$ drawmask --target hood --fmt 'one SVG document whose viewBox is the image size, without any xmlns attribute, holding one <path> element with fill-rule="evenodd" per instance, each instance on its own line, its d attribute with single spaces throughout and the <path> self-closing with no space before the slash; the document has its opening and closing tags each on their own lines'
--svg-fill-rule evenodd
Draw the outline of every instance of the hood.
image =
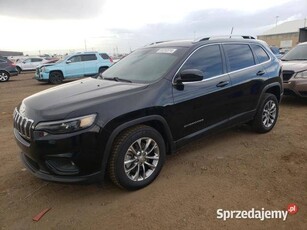
<svg viewBox="0 0 307 230">
<path fill-rule="evenodd" d="M 22 105 L 26 108 L 26 112 L 25 116 L 35 120 L 33 121 L 46 120 L 54 120 L 70 118 L 71 117 L 89 114 L 97 112 L 97 106 L 105 102 L 127 96 L 133 94 L 130 92 L 136 93 L 147 87 L 147 85 L 143 84 L 120 82 L 90 78 L 76 81 L 48 89 L 33 95 L 23 100 Z"/>
<path fill-rule="evenodd" d="M 282 61 L 283 70 L 289 71 L 300 72 L 306 70 L 307 70 L 307 60 L 305 61 L 300 61 L 296 60 L 298 61 Z"/>
</svg>

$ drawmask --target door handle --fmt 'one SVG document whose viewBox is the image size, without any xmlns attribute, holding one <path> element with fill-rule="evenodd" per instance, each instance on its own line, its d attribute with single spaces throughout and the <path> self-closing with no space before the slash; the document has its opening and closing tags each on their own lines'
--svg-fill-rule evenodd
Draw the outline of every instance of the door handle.
<svg viewBox="0 0 307 230">
<path fill-rule="evenodd" d="M 229 84 L 229 81 L 222 81 L 220 82 L 215 86 L 219 87 L 223 87 Z"/>
<path fill-rule="evenodd" d="M 262 70 L 257 72 L 257 76 L 261 76 L 265 74 L 265 71 Z"/>
</svg>

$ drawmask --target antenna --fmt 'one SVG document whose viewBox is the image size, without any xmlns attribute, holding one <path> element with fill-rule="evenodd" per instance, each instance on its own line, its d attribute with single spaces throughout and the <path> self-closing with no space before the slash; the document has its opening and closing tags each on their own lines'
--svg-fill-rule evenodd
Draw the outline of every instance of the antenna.
<svg viewBox="0 0 307 230">
<path fill-rule="evenodd" d="M 228 38 L 231 38 L 233 33 L 234 28 L 233 26 L 231 30 L 230 37 Z"/>
</svg>

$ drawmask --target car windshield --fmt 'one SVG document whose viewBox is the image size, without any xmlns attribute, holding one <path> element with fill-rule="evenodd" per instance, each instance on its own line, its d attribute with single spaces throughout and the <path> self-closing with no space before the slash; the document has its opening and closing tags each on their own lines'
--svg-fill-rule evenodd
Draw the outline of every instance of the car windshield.
<svg viewBox="0 0 307 230">
<path fill-rule="evenodd" d="M 297 60 L 307 60 L 307 44 L 305 45 L 299 45 L 295 47 L 286 54 L 283 56 L 282 60 L 286 61 Z"/>
<path fill-rule="evenodd" d="M 173 64 L 183 56 L 187 49 L 182 47 L 178 48 L 170 47 L 172 48 L 146 48 L 137 50 L 121 60 L 108 69 L 103 73 L 102 78 L 109 80 L 120 80 L 129 82 L 146 83 L 152 82 L 157 80 L 161 78 L 165 74 L 169 71 Z"/>
</svg>

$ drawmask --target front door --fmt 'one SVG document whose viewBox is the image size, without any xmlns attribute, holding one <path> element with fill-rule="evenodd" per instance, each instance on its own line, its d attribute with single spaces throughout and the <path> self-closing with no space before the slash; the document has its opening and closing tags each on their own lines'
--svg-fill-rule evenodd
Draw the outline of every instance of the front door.
<svg viewBox="0 0 307 230">
<path fill-rule="evenodd" d="M 84 68 L 81 55 L 76 55 L 71 57 L 66 61 L 65 66 L 65 77 L 69 78 L 76 77 L 83 77 L 84 75 Z"/>
<path fill-rule="evenodd" d="M 179 72 L 188 69 L 197 69 L 202 71 L 204 75 L 204 80 L 199 82 L 183 83 L 183 86 L 174 86 L 173 91 L 173 96 L 175 105 L 173 107 L 174 117 L 172 123 L 173 127 L 176 132 L 174 136 L 175 140 L 180 139 L 190 134 L 215 127 L 215 126 L 227 121 L 229 117 L 228 98 L 230 93 L 230 89 L 231 84 L 229 76 L 225 72 L 224 62 L 221 53 L 221 49 L 220 45 L 207 45 L 196 50 L 183 65 Z"/>
</svg>

